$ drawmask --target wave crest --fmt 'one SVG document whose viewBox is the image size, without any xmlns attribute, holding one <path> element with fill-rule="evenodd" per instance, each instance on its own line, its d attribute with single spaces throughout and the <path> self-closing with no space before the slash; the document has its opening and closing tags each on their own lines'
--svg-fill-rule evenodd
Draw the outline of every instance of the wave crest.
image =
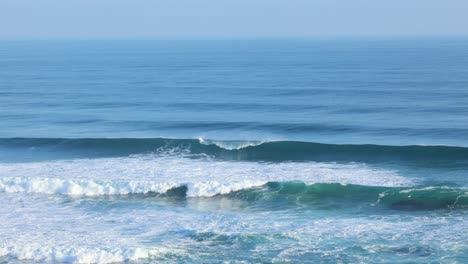
<svg viewBox="0 0 468 264">
<path fill-rule="evenodd" d="M 91 195 L 105 195 L 143 193 L 163 193 L 172 188 L 183 186 L 188 188 L 188 196 L 211 196 L 263 185 L 268 182 L 278 182 L 296 180 L 310 184 L 315 183 L 339 183 L 378 186 L 410 186 L 415 184 L 415 180 L 400 175 L 394 171 L 376 168 L 363 164 L 354 163 L 344 164 L 308 162 L 290 162 L 278 163 L 225 161 L 206 159 L 194 159 L 182 157 L 178 155 L 140 155 L 131 157 L 113 158 L 61 160 L 55 161 L 19 163 L 0 163 L 0 191 L 13 192 L 34 192 L 54 194 Z"/>
<path fill-rule="evenodd" d="M 260 161 L 278 162 L 285 161 L 347 162 L 363 162 L 367 163 L 395 161 L 399 163 L 410 163 L 418 165 L 433 166 L 439 165 L 468 166 L 468 147 L 418 145 L 408 146 L 360 145 L 342 144 L 329 144 L 293 141 L 234 141 L 212 140 L 202 138 L 196 139 L 139 138 L 122 138 L 118 139 L 92 138 L 71 139 L 49 138 L 2 138 L 0 142 L 0 161 L 14 161 L 18 159 L 32 160 L 44 158 L 49 159 L 61 159 L 107 157 L 118 157 L 139 154 L 178 151 L 183 150 L 184 154 L 197 155 L 205 155 L 225 160 Z"/>
<path fill-rule="evenodd" d="M 204 139 L 203 137 L 199 137 L 198 140 L 200 144 L 205 145 L 214 145 L 222 149 L 229 150 L 238 150 L 243 149 L 249 147 L 253 147 L 258 146 L 266 142 L 264 141 L 256 141 L 228 140 L 230 141 L 216 140 Z"/>
<path fill-rule="evenodd" d="M 423 210 L 468 208 L 468 189 L 442 186 L 414 187 L 397 187 L 367 186 L 350 184 L 330 183 L 317 183 L 309 184 L 299 181 L 271 182 L 257 181 L 245 181 L 222 183 L 216 181 L 196 182 L 181 184 L 170 182 L 161 183 L 137 181 L 124 181 L 110 182 L 90 180 L 69 180 L 46 178 L 13 178 L 9 179 L 0 179 L 0 192 L 19 192 L 86 196 L 129 195 L 148 195 L 183 198 L 207 197 L 240 200 L 251 204 L 262 203 L 279 204 L 283 205 L 307 207 L 312 206 L 348 206 L 352 207 L 361 204 L 369 206 L 378 206 L 398 210 Z"/>
<path fill-rule="evenodd" d="M 31 178 L 18 177 L 14 178 L 0 178 L 0 192 L 21 193 L 65 194 L 66 195 L 89 196 L 116 195 L 143 194 L 164 194 L 174 192 L 180 193 L 175 189 L 183 187 L 186 190 L 182 192 L 183 196 L 192 197 L 209 197 L 221 194 L 227 194 L 236 191 L 263 185 L 265 181 L 241 181 L 237 182 L 223 183 L 216 181 L 211 181 L 184 183 L 129 180 L 108 181 L 84 179 L 69 179 L 47 178 Z"/>
</svg>

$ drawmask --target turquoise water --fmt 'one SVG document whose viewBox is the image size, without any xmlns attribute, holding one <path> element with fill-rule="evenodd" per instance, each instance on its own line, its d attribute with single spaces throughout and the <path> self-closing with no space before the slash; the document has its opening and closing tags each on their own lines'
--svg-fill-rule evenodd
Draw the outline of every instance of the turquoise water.
<svg viewBox="0 0 468 264">
<path fill-rule="evenodd" d="M 0 261 L 21 263 L 52 262 L 130 263 L 181 262 L 219 263 L 225 261 L 270 262 L 378 263 L 467 263 L 468 256 L 468 39 L 428 39 L 235 40 L 43 41 L 0 42 L 0 203 Z"/>
</svg>

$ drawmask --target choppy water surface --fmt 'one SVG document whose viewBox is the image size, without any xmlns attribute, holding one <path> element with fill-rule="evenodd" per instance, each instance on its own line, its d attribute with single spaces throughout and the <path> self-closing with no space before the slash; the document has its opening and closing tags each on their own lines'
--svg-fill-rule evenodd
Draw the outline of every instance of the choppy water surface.
<svg viewBox="0 0 468 264">
<path fill-rule="evenodd" d="M 94 263 L 128 262 L 132 263 L 175 262 L 218 263 L 224 261 L 269 262 L 378 263 L 467 263 L 468 254 L 468 39 L 337 40 L 261 40 L 47 41 L 0 42 L 0 242 L 0 262 L 23 263 L 51 262 Z"/>
</svg>

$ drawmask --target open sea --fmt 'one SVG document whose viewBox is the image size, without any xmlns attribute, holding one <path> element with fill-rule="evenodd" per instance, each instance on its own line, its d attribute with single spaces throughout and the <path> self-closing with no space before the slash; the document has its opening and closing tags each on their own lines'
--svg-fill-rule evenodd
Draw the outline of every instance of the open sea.
<svg viewBox="0 0 468 264">
<path fill-rule="evenodd" d="M 393 263 L 468 263 L 468 38 L 360 39 L 280 40 L 110 40 L 0 41 L 0 263 Z"/>
</svg>

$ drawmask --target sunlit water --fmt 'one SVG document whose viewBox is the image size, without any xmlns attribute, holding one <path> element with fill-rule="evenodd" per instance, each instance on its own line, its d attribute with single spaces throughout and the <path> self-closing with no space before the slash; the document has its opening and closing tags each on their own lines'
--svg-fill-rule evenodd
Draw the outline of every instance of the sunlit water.
<svg viewBox="0 0 468 264">
<path fill-rule="evenodd" d="M 238 40 L 68 41 L 0 42 L 0 214 L 0 260 L 8 263 L 83 262 L 177 263 L 184 262 L 217 263 L 225 261 L 267 262 L 384 263 L 467 263 L 468 256 L 468 39 L 405 39 L 337 40 Z"/>
</svg>

